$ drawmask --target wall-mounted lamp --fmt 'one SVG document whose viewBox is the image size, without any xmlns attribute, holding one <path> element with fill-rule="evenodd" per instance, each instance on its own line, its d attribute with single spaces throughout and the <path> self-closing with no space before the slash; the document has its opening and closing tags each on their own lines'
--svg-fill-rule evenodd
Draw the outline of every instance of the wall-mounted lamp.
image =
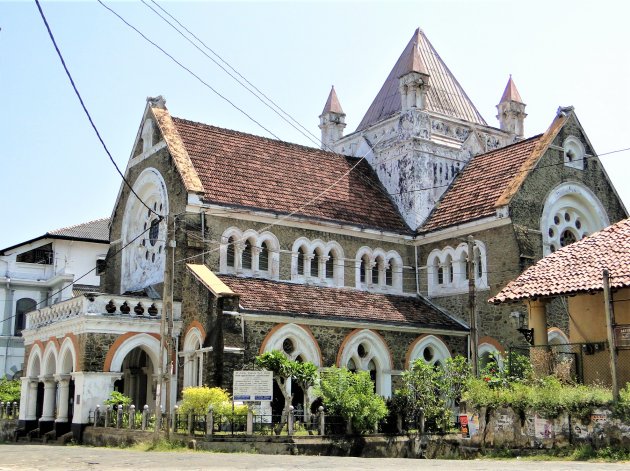
<svg viewBox="0 0 630 471">
<path fill-rule="evenodd" d="M 525 317 L 520 311 L 515 311 L 510 314 L 512 323 L 518 332 L 520 332 L 528 343 L 533 346 L 534 344 L 534 328 L 528 329 L 525 325 Z"/>
</svg>

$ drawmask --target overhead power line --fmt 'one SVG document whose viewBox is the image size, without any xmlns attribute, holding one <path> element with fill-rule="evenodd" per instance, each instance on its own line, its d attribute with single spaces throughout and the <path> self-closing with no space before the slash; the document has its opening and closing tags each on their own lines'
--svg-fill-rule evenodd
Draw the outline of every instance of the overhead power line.
<svg viewBox="0 0 630 471">
<path fill-rule="evenodd" d="M 35 0 L 38 9 L 41 17 L 46 27 L 47 31 L 72 87 L 90 123 L 92 128 L 114 167 L 124 182 L 135 196 L 149 211 L 157 216 L 161 219 L 163 217 L 146 204 L 134 190 L 130 183 L 128 182 L 113 158 L 113 157 L 103 139 L 90 114 L 78 89 L 62 55 L 45 15 L 41 7 L 39 0 Z"/>
</svg>

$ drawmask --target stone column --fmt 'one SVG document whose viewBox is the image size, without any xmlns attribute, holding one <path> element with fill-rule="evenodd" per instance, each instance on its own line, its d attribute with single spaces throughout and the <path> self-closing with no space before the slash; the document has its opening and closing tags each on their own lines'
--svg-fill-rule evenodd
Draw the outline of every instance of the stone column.
<svg viewBox="0 0 630 471">
<path fill-rule="evenodd" d="M 55 406 L 56 384 L 55 379 L 51 376 L 42 377 L 42 381 L 44 382 L 44 398 L 42 416 L 39 421 L 45 422 L 50 421 L 54 421 Z"/>
<path fill-rule="evenodd" d="M 68 413 L 69 391 L 69 384 L 71 376 L 68 374 L 54 376 L 58 382 L 59 394 L 57 408 L 57 415 L 56 422 L 61 422 L 65 423 L 68 422 Z"/>
<path fill-rule="evenodd" d="M 28 389 L 27 396 L 26 413 L 25 420 L 36 420 L 37 400 L 37 396 L 38 384 L 39 382 L 37 378 L 29 378 L 27 387 Z"/>
<path fill-rule="evenodd" d="M 534 346 L 546 345 L 548 344 L 547 329 L 546 302 L 539 300 L 527 302 L 529 318 L 529 328 L 534 330 Z"/>
<path fill-rule="evenodd" d="M 252 256 L 251 267 L 252 271 L 255 275 L 259 274 L 259 259 L 262 248 L 254 245 L 252 245 L 251 248 L 251 258 Z M 268 260 L 269 264 L 270 260 Z"/>
</svg>

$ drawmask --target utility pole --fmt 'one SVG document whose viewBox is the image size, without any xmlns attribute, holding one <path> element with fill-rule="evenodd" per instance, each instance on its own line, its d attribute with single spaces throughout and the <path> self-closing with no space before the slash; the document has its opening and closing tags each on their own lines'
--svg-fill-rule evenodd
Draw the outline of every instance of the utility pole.
<svg viewBox="0 0 630 471">
<path fill-rule="evenodd" d="M 469 312 L 470 334 L 470 357 L 472 365 L 472 372 L 474 377 L 479 377 L 478 362 L 478 345 L 477 318 L 475 308 L 475 278 L 474 255 L 474 239 L 472 235 L 469 235 L 467 239 L 468 251 L 468 261 L 467 265 L 469 294 Z"/>
<path fill-rule="evenodd" d="M 169 223 L 169 217 L 165 215 L 165 221 L 167 230 L 166 245 L 170 250 L 166 251 L 166 255 L 163 286 L 162 303 L 162 312 L 160 322 L 160 344 L 158 374 L 158 382 L 156 390 L 156 420 L 155 439 L 159 440 L 159 428 L 157 425 L 163 421 L 161 415 L 160 417 L 162 394 L 165 393 L 165 407 L 166 411 L 165 430 L 166 439 L 170 439 L 170 421 L 171 391 L 172 365 L 172 341 L 173 299 L 173 275 L 176 243 L 174 237 L 174 228 L 175 220 L 172 227 Z"/>
<path fill-rule="evenodd" d="M 607 335 L 610 354 L 610 365 L 612 384 L 613 401 L 616 405 L 619 399 L 619 388 L 617 374 L 617 351 L 615 343 L 615 338 L 614 334 L 615 322 L 609 283 L 609 273 L 607 269 L 603 269 L 603 285 L 607 331 Z"/>
</svg>

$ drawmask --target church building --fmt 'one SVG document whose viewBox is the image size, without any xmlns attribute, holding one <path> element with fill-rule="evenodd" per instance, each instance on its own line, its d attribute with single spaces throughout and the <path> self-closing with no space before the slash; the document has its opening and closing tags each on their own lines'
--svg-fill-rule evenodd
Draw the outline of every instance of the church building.
<svg viewBox="0 0 630 471">
<path fill-rule="evenodd" d="M 451 356 L 470 354 L 469 295 L 475 293 L 480 356 L 526 342 L 516 330 L 518 322 L 527 322 L 526 313 L 486 301 L 540 257 L 628 216 L 572 108 L 559 108 L 544 132 L 525 139 L 525 105 L 511 77 L 498 104 L 498 127 L 488 125 L 421 30 L 415 32 L 355 131 L 344 135 L 345 115 L 333 88 L 320 116 L 322 150 L 172 117 L 162 97 L 148 98 L 125 174 L 110 220 L 110 245 L 99 290 L 29 313 L 24 334 L 26 352 L 20 418 L 23 427 L 46 430 L 79 430 L 114 388 L 130 396 L 137 407 L 155 406 L 160 361 L 172 379 L 170 397 L 176 402 L 184 386 L 217 385 L 230 388 L 233 370 L 251 367 L 256 354 L 278 349 L 293 359 L 310 361 L 321 368 L 333 366 L 370 371 L 377 393 L 391 397 L 401 373 L 417 358 L 438 366 Z M 568 314 L 550 303 L 549 330 L 566 333 Z M 174 347 L 171 358 L 163 355 L 160 322 L 169 317 L 168 339 Z M 74 397 L 70 397 L 61 381 L 72 380 Z M 295 390 L 294 402 L 303 402 L 302 392 Z"/>
</svg>

